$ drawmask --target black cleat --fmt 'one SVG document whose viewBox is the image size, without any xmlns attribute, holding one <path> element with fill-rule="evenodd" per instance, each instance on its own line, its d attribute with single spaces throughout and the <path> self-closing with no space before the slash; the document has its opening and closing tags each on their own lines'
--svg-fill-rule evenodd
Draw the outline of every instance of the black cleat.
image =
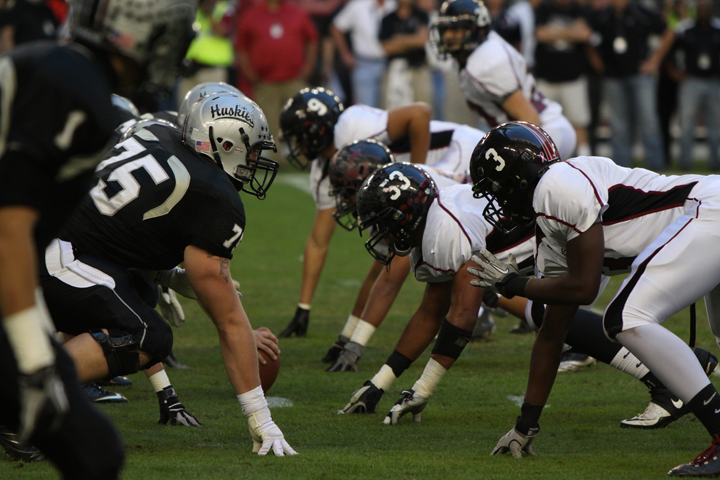
<svg viewBox="0 0 720 480">
<path fill-rule="evenodd" d="M 128 402 L 126 397 L 117 393 L 108 391 L 94 382 L 86 383 L 82 387 L 85 393 L 90 400 L 96 403 L 124 403 Z"/>
<path fill-rule="evenodd" d="M 487 309 L 483 308 L 481 314 L 477 318 L 476 324 L 473 330 L 471 337 L 471 341 L 487 340 L 490 336 L 494 334 L 496 330 L 496 326 Z"/>
<path fill-rule="evenodd" d="M 695 354 L 708 377 L 712 375 L 716 371 L 718 367 L 718 359 L 710 352 L 700 348 L 695 348 L 694 351 Z"/>
<path fill-rule="evenodd" d="M 334 364 L 344 348 L 345 344 L 349 341 L 345 336 L 339 335 L 337 340 L 329 349 L 326 354 L 321 361 L 323 363 L 330 363 Z"/>
<path fill-rule="evenodd" d="M 528 324 L 526 320 L 521 320 L 518 324 L 518 325 L 512 328 L 509 332 L 509 333 L 514 334 L 522 334 L 533 333 L 534 331 Z"/>
<path fill-rule="evenodd" d="M 45 460 L 45 456 L 41 451 L 29 444 L 19 442 L 18 435 L 8 430 L 8 429 L 0 425 L 0 444 L 8 455 L 14 460 L 24 462 L 36 462 Z"/>
<path fill-rule="evenodd" d="M 298 306 L 295 314 L 293 318 L 286 328 L 277 336 L 280 338 L 290 338 L 293 334 L 299 337 L 306 337 L 309 320 L 309 311 L 299 306 Z"/>
<path fill-rule="evenodd" d="M 190 368 L 190 367 L 182 363 L 175 357 L 173 352 L 172 352 L 162 361 L 167 367 L 177 369 L 186 369 Z"/>
<path fill-rule="evenodd" d="M 117 376 L 115 377 L 96 381 L 95 383 L 100 386 L 119 387 L 123 387 L 132 386 L 132 381 L 126 377 L 122 376 Z"/>
<path fill-rule="evenodd" d="M 712 438 L 711 446 L 700 454 L 691 462 L 677 466 L 668 472 L 668 476 L 679 477 L 716 477 L 720 476 L 720 460 L 717 455 L 720 451 L 720 438 L 716 433 Z"/>
</svg>

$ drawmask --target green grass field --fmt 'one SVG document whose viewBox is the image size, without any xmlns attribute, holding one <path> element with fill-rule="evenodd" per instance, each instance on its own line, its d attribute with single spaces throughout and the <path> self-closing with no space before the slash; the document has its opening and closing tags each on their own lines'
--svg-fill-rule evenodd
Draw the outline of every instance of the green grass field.
<svg viewBox="0 0 720 480">
<path fill-rule="evenodd" d="M 541 421 L 541 431 L 534 444 L 537 457 L 520 459 L 489 456 L 498 439 L 512 427 L 520 409 L 511 397 L 523 397 L 533 335 L 508 335 L 516 319 L 496 319 L 499 331 L 488 341 L 470 344 L 436 391 L 419 425 L 406 418 L 396 427 L 381 425 L 382 418 L 404 388 L 410 388 L 421 373 L 430 352 L 426 352 L 384 396 L 377 415 L 338 416 L 335 412 L 346 404 L 352 392 L 375 374 L 389 354 L 420 299 L 424 287 L 410 277 L 383 325 L 373 337 L 361 361 L 359 373 L 326 373 L 320 360 L 341 330 L 371 260 L 357 234 L 337 230 L 314 302 L 308 338 L 281 340 L 282 368 L 269 396 L 289 399 L 294 406 L 273 409 L 273 417 L 299 455 L 283 458 L 254 456 L 245 418 L 225 375 L 215 329 L 194 301 L 183 302 L 188 319 L 176 332 L 174 353 L 190 370 L 167 370 L 182 402 L 204 425 L 196 429 L 156 425 L 159 411 L 153 389 L 142 373 L 133 375 L 134 386 L 120 391 L 131 400 L 126 404 L 101 406 L 121 431 L 128 452 L 123 478 L 130 480 L 163 479 L 454 479 L 458 478 L 505 479 L 626 479 L 664 478 L 668 469 L 690 460 L 709 445 L 709 437 L 700 423 L 690 415 L 660 431 L 621 430 L 619 421 L 644 410 L 650 397 L 641 383 L 605 365 L 596 365 L 578 374 L 560 374 Z M 309 194 L 289 185 L 298 175 L 285 175 L 273 186 L 265 202 L 246 198 L 247 230 L 233 261 L 233 277 L 242 283 L 244 305 L 254 327 L 267 326 L 277 335 L 292 317 L 299 293 L 302 250 L 314 216 L 314 204 Z M 0 456 L 0 479 L 53 479 L 59 476 L 49 464 L 20 464 Z M 707 323 L 703 304 L 698 306 L 698 345 L 718 354 Z M 687 310 L 666 321 L 665 325 L 685 339 L 689 337 Z M 614 278 L 603 299 L 608 302 L 620 282 Z"/>
</svg>

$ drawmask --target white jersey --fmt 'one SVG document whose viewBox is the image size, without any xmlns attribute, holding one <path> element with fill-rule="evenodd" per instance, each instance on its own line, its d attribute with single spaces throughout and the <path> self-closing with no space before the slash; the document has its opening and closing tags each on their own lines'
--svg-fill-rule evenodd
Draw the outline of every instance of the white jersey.
<svg viewBox="0 0 720 480">
<path fill-rule="evenodd" d="M 430 207 L 423 236 L 422 245 L 411 250 L 411 263 L 416 279 L 423 282 L 433 283 L 449 281 L 471 258 L 473 251 L 486 248 L 502 260 L 507 260 L 508 253 L 513 253 L 522 270 L 531 269 L 534 233 L 533 227 L 519 228 L 507 235 L 498 232 L 484 219 L 482 212 L 487 203 L 485 199 L 474 199 L 471 185 L 458 185 L 440 190 L 439 196 Z"/>
<path fill-rule="evenodd" d="M 469 164 L 471 155 L 475 147 L 483 137 L 484 133 L 474 128 L 449 122 L 430 121 L 431 138 L 429 151 L 424 164 L 433 167 L 459 183 L 469 183 Z M 355 105 L 342 112 L 334 128 L 334 144 L 338 150 L 345 145 L 357 140 L 374 139 L 386 145 L 391 150 L 397 162 L 410 162 L 410 146 L 409 137 L 405 136 L 392 143 L 387 133 L 388 111 L 362 105 Z M 310 178 L 312 191 L 318 210 L 335 208 L 335 198 L 329 195 L 329 181 L 327 177 L 327 167 L 328 159 L 319 158 L 312 161 Z"/>
<path fill-rule="evenodd" d="M 610 275 L 628 271 L 634 259 L 662 233 L 664 229 L 687 211 L 689 202 L 694 202 L 693 191 L 698 183 L 717 181 L 718 177 L 697 175 L 665 176 L 640 168 L 631 169 L 618 166 L 610 159 L 599 157 L 580 157 L 552 165 L 539 181 L 534 194 L 533 202 L 538 230 L 536 258 L 536 274 L 551 277 L 567 273 L 566 248 L 568 242 L 587 230 L 597 222 L 602 222 L 605 248 L 604 273 Z"/>
<path fill-rule="evenodd" d="M 574 152 L 576 145 L 576 136 L 574 128 L 563 115 L 561 105 L 544 97 L 537 87 L 533 76 L 528 70 L 526 62 L 522 55 L 492 30 L 486 40 L 471 53 L 464 67 L 459 74 L 460 87 L 464 97 L 471 109 L 477 112 L 491 128 L 511 120 L 503 108 L 504 102 L 517 91 L 521 91 L 537 111 L 541 122 L 540 126 L 548 133 L 555 143 L 563 160 L 569 158 Z"/>
</svg>

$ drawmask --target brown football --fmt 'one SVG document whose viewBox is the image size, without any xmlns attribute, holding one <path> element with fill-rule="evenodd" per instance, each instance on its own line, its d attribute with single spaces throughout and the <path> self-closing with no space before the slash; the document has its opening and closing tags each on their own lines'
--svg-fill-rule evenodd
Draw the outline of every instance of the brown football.
<svg viewBox="0 0 720 480">
<path fill-rule="evenodd" d="M 258 357 L 261 357 L 268 362 L 264 365 L 259 362 L 259 373 L 262 387 L 264 392 L 267 393 L 274 383 L 278 375 L 280 366 L 281 358 L 279 354 L 277 360 L 273 360 L 263 351 L 258 349 Z"/>
</svg>

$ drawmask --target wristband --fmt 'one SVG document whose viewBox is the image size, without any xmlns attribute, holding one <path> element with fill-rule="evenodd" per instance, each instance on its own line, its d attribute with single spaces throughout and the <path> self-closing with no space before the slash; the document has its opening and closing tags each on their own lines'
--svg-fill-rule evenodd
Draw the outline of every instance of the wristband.
<svg viewBox="0 0 720 480">
<path fill-rule="evenodd" d="M 521 408 L 521 416 L 517 417 L 515 429 L 524 435 L 530 434 L 535 435 L 539 430 L 539 425 L 538 421 L 544 407 L 524 402 Z"/>
<path fill-rule="evenodd" d="M 497 285 L 498 289 L 502 295 L 509 299 L 510 299 L 517 295 L 520 296 L 525 297 L 525 288 L 530 279 L 526 277 L 522 277 L 517 274 L 509 274 L 503 281 L 502 283 L 498 282 Z"/>
</svg>

